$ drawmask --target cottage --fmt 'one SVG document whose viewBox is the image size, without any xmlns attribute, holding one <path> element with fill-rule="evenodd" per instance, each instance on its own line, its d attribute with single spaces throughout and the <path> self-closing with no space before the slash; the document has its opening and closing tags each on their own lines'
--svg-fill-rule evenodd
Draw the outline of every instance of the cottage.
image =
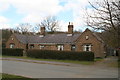
<svg viewBox="0 0 120 80">
<path fill-rule="evenodd" d="M 95 57 L 102 57 L 102 58 L 106 56 L 105 51 L 105 45 L 103 40 L 97 35 L 93 32 L 88 29 L 87 29 L 82 33 L 74 33 L 73 30 L 73 24 L 69 23 L 68 27 L 68 31 L 67 33 L 53 34 L 45 34 L 45 27 L 41 27 L 41 31 L 40 35 L 34 35 L 30 36 L 30 35 L 17 34 L 13 34 L 9 39 L 6 44 L 6 48 L 21 48 L 26 49 L 28 47 L 28 49 L 34 49 L 47 50 L 51 50 L 68 51 L 91 51 L 95 53 Z M 27 44 L 27 47 L 26 46 Z"/>
</svg>

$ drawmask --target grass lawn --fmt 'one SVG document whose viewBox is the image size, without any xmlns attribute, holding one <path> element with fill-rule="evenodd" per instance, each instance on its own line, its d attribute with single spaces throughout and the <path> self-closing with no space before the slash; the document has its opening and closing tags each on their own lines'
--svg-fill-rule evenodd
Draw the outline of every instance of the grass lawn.
<svg viewBox="0 0 120 80">
<path fill-rule="evenodd" d="M 48 59 L 40 59 L 27 57 L 23 57 L 13 56 L 2 56 L 2 57 L 6 58 L 4 57 L 8 58 L 12 58 L 25 59 L 32 60 L 45 61 L 49 61 L 58 62 L 71 63 L 76 64 L 89 65 L 93 65 L 97 63 L 99 64 L 100 62 L 100 65 L 102 61 L 103 62 L 105 60 L 101 58 L 98 58 L 93 61 L 82 61 L 68 60 L 62 60 Z M 112 67 L 117 68 L 119 67 L 120 69 L 120 61 L 116 62 L 113 62 L 105 64 L 108 65 L 108 67 Z M 104 63 L 102 63 L 103 64 L 104 66 Z"/>
<path fill-rule="evenodd" d="M 119 64 L 120 62 L 111 62 L 108 66 L 113 67 L 119 67 L 120 69 L 120 65 Z"/>
<path fill-rule="evenodd" d="M 61 60 L 49 59 L 40 59 L 27 57 L 23 57 L 13 56 L 3 56 L 4 58 L 7 57 L 5 58 L 9 57 L 22 59 L 26 59 L 35 60 L 46 61 L 50 61 L 59 62 L 70 63 L 79 64 L 88 65 L 92 65 L 97 61 L 103 60 L 101 59 L 95 59 L 95 61 L 81 61 L 69 60 Z"/>
<path fill-rule="evenodd" d="M 34 79 L 28 78 L 20 76 L 10 74 L 0 73 L 1 76 L 2 74 L 2 80 L 36 80 Z"/>
</svg>

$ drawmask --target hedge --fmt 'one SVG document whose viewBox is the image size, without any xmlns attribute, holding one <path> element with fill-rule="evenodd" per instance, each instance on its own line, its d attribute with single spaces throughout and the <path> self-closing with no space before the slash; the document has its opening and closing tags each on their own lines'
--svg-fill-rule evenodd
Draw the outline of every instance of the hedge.
<svg viewBox="0 0 120 80">
<path fill-rule="evenodd" d="M 23 49 L 19 49 L 17 48 L 15 49 L 5 48 L 3 49 L 2 50 L 2 55 L 11 56 L 23 56 Z"/>
<path fill-rule="evenodd" d="M 66 51 L 58 51 L 44 50 L 28 50 L 27 56 L 29 57 L 36 58 L 47 59 L 51 59 L 64 60 L 73 60 L 86 61 L 94 61 L 94 53 L 92 52 L 80 52 Z"/>
</svg>

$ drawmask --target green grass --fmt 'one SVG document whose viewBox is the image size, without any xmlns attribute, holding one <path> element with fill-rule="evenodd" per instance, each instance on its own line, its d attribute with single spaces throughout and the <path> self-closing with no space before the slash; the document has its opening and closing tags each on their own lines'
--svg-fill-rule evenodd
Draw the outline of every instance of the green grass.
<svg viewBox="0 0 120 80">
<path fill-rule="evenodd" d="M 104 64 L 106 65 L 109 67 L 118 68 L 120 68 L 120 61 L 112 62 L 114 61 L 107 63 Z M 104 61 L 104 59 L 100 58 L 94 60 L 99 63 L 100 62 Z M 109 56 L 109 58 L 112 57 L 114 56 Z M 105 63 L 101 63 L 103 64 Z"/>
<path fill-rule="evenodd" d="M 119 61 L 117 62 L 112 62 L 108 63 L 108 67 L 119 68 L 120 68 L 120 62 Z"/>
<path fill-rule="evenodd" d="M 11 56 L 2 56 L 5 57 L 9 57 L 22 59 L 26 59 L 35 60 L 44 61 L 48 61 L 61 62 L 68 63 L 79 64 L 88 65 L 92 65 L 95 64 L 93 63 L 97 61 L 97 58 L 96 61 L 81 61 L 69 60 L 61 60 L 49 59 L 40 59 L 27 57 L 23 57 Z"/>
<path fill-rule="evenodd" d="M 120 64 L 119 66 L 118 62 L 112 62 L 107 66 L 116 68 L 119 67 L 120 69 Z M 120 62 L 119 61 L 119 63 L 120 63 Z"/>
<path fill-rule="evenodd" d="M 104 60 L 101 58 L 95 58 L 94 61 L 96 62 Z"/>
<path fill-rule="evenodd" d="M 1 73 L 0 74 L 1 76 L 2 74 L 2 80 L 36 80 L 34 79 L 28 78 L 16 75 L 9 74 Z"/>
<path fill-rule="evenodd" d="M 62 60 L 48 59 L 40 59 L 27 57 L 23 57 L 13 56 L 3 56 L 1 57 L 12 58 L 24 59 L 33 60 L 46 61 L 60 62 L 69 63 L 77 64 L 88 65 L 93 65 L 97 63 L 101 62 L 105 59 L 99 58 L 97 58 L 93 61 L 82 61 L 68 60 Z M 108 66 L 109 67 L 119 68 L 118 67 L 120 68 L 120 59 L 117 64 L 117 62 L 112 62 L 107 64 Z"/>
</svg>

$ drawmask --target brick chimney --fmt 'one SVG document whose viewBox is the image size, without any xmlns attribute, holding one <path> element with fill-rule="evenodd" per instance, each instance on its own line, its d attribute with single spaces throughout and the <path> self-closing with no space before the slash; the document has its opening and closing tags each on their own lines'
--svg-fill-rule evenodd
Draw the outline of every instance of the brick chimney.
<svg viewBox="0 0 120 80">
<path fill-rule="evenodd" d="M 40 30 L 41 30 L 40 35 L 43 35 L 44 37 L 45 33 L 45 27 L 41 27 Z"/>
<path fill-rule="evenodd" d="M 71 22 L 69 22 L 68 29 L 68 34 L 73 34 L 73 23 Z"/>
</svg>

